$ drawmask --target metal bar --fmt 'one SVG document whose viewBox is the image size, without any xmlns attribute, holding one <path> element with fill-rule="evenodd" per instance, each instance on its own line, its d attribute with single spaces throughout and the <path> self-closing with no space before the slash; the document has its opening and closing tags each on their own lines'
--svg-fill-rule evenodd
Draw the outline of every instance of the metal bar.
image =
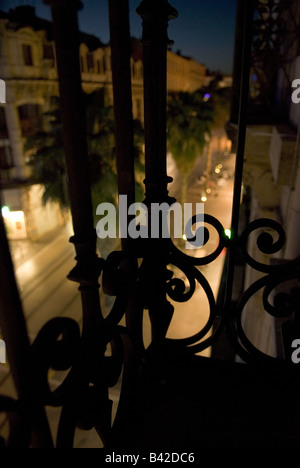
<svg viewBox="0 0 300 468">
<path fill-rule="evenodd" d="M 249 88 L 251 64 L 251 59 L 253 24 L 254 4 L 253 0 L 248 0 L 245 2 L 244 15 L 243 48 L 242 63 L 240 101 L 238 127 L 238 137 L 236 161 L 235 174 L 235 181 L 233 202 L 232 215 L 232 233 L 234 238 L 236 238 L 238 234 L 238 227 L 240 211 L 240 203 L 243 178 L 244 158 L 247 124 L 249 93 Z"/>
<path fill-rule="evenodd" d="M 241 72 L 241 81 L 239 107 L 238 130 L 238 137 L 236 161 L 234 191 L 232 213 L 232 221 L 231 225 L 232 237 L 232 247 L 229 253 L 227 280 L 227 287 L 225 305 L 230 308 L 232 297 L 234 274 L 234 269 L 236 250 L 238 239 L 238 231 L 240 211 L 240 205 L 243 175 L 247 122 L 249 91 L 249 87 L 251 64 L 252 35 L 253 31 L 254 0 L 245 0 L 243 3 L 243 8 L 239 7 L 238 14 L 242 15 L 243 26 L 242 55 L 240 59 L 242 61 Z"/>
<path fill-rule="evenodd" d="M 52 9 L 53 27 L 56 49 L 56 53 L 63 127 L 64 145 L 66 158 L 72 217 L 75 236 L 70 240 L 75 244 L 77 265 L 68 278 L 79 283 L 82 301 L 83 319 L 81 370 L 81 379 L 92 382 L 96 379 L 103 364 L 103 354 L 106 349 L 103 326 L 104 322 L 101 310 L 98 281 L 100 273 L 100 263 L 96 253 L 96 235 L 94 224 L 89 172 L 86 126 L 86 114 L 81 83 L 81 76 L 79 54 L 80 37 L 79 33 L 77 11 L 82 5 L 78 0 L 45 0 L 46 4 L 50 5 Z"/>
<path fill-rule="evenodd" d="M 143 20 L 143 47 L 144 69 L 144 95 L 145 117 L 145 141 L 146 179 L 145 183 L 146 187 L 146 204 L 153 202 L 169 202 L 167 187 L 170 180 L 167 176 L 166 148 L 167 144 L 166 125 L 167 75 L 167 46 L 170 42 L 167 34 L 168 22 L 169 20 L 177 17 L 178 13 L 166 0 L 143 1 L 137 11 Z"/>
<path fill-rule="evenodd" d="M 80 7 L 80 2 L 76 0 L 45 0 L 45 3 L 52 6 L 53 29 L 56 48 L 61 108 L 63 123 L 63 131 L 65 151 L 67 166 L 70 197 L 74 229 L 76 236 L 86 238 L 87 234 L 90 238 L 94 238 L 94 228 L 91 195 L 90 190 L 87 151 L 86 124 L 86 115 L 82 89 L 79 56 L 79 48 L 80 42 L 77 15 L 77 11 Z"/>
<path fill-rule="evenodd" d="M 132 89 L 131 86 L 131 48 L 128 0 L 109 0 L 110 37 L 114 101 L 116 154 L 118 179 L 118 187 L 119 195 L 127 195 L 128 207 L 135 202 L 135 183 L 134 164 L 133 141 Z M 127 251 L 128 243 L 127 236 L 122 236 L 122 248 Z"/>
<path fill-rule="evenodd" d="M 244 0 L 237 0 L 236 22 L 235 33 L 234 59 L 233 68 L 233 87 L 231 107 L 230 118 L 230 122 L 237 124 L 239 115 L 240 108 L 239 103 L 240 105 L 241 80 L 242 76 L 242 69 L 241 71 L 242 63 L 241 58 L 243 54 L 243 41 L 241 41 L 242 36 L 243 38 L 244 19 L 246 4 Z"/>
<path fill-rule="evenodd" d="M 3 219 L 1 212 L 0 214 L 0 326 L 3 337 L 6 344 L 8 358 L 14 382 L 19 399 L 24 408 L 24 416 L 27 420 L 27 425 L 32 427 L 32 443 L 34 447 L 47 448 L 53 447 L 51 436 L 43 405 L 39 398 L 39 389 L 35 384 L 35 377 L 32 373 L 32 369 L 30 363 L 30 345 L 21 301 L 15 276 L 13 263 L 10 252 Z M 0 207 L 2 205 L 0 195 Z"/>
<path fill-rule="evenodd" d="M 116 153 L 118 181 L 118 191 L 119 195 L 126 195 L 128 207 L 135 202 L 135 179 L 134 156 L 134 142 L 132 100 L 131 65 L 131 47 L 129 13 L 129 4 L 128 0 L 109 0 L 110 36 L 114 101 Z M 126 325 L 131 333 L 132 339 L 136 347 L 135 358 L 139 354 L 138 350 L 142 348 L 140 341 L 142 340 L 141 331 L 142 327 L 139 319 L 140 315 L 136 291 L 133 283 L 133 289 L 131 292 L 131 299 L 126 310 Z M 128 225 L 134 217 L 126 216 L 126 222 L 120 226 L 122 248 L 129 256 L 131 271 L 137 273 L 137 254 L 135 241 L 128 238 Z M 120 218 L 122 224 L 123 222 L 123 214 L 120 212 Z M 126 229 L 125 234 L 122 229 Z"/>
<path fill-rule="evenodd" d="M 168 183 L 172 181 L 167 175 L 167 71 L 167 47 L 170 42 L 168 36 L 168 21 L 177 17 L 179 13 L 165 0 L 143 0 L 137 11 L 143 20 L 143 40 L 144 88 L 145 134 L 145 144 L 146 198 L 145 203 L 148 207 L 148 226 L 151 230 L 151 215 L 154 203 L 166 203 L 170 205 L 175 201 L 168 194 Z M 174 307 L 168 302 L 166 292 L 166 283 L 168 258 L 166 242 L 163 238 L 155 239 L 149 238 L 144 253 L 144 260 L 141 270 L 143 278 L 145 308 L 148 308 L 152 327 L 152 342 L 157 344 L 163 342 L 173 315 Z"/>
</svg>

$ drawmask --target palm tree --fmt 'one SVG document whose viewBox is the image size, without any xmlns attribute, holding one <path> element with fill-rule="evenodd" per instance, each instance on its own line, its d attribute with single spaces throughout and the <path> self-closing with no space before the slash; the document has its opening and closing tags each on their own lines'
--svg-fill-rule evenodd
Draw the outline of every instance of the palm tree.
<svg viewBox="0 0 300 468">
<path fill-rule="evenodd" d="M 58 203 L 63 212 L 69 208 L 69 199 L 67 187 L 67 182 L 65 156 L 63 147 L 62 124 L 60 117 L 60 113 L 57 109 L 46 114 L 50 119 L 50 128 L 49 132 L 40 132 L 28 138 L 25 143 L 24 148 L 28 156 L 27 162 L 31 169 L 31 182 L 42 184 L 44 188 L 42 199 L 43 205 L 50 203 Z"/>
<path fill-rule="evenodd" d="M 188 178 L 195 164 L 197 157 L 202 154 L 206 143 L 207 133 L 209 135 L 214 116 L 214 110 L 213 106 L 205 92 L 201 91 L 193 93 L 182 92 L 171 94 L 168 103 L 168 133 L 167 137 L 168 143 L 168 150 L 173 156 L 178 168 L 181 173 L 183 178 L 181 200 L 183 204 L 185 201 Z"/>
</svg>

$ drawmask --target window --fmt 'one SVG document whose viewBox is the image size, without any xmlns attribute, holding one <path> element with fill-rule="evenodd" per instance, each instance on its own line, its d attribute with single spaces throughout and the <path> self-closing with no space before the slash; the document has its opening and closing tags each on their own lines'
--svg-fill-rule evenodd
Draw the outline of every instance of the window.
<svg viewBox="0 0 300 468">
<path fill-rule="evenodd" d="M 80 65 L 81 73 L 84 73 L 85 71 L 85 62 L 83 57 L 81 55 L 80 57 Z"/>
<path fill-rule="evenodd" d="M 136 104 L 137 116 L 136 116 L 138 120 L 142 120 L 142 103 L 141 99 L 137 99 L 136 102 Z"/>
<path fill-rule="evenodd" d="M 87 66 L 88 72 L 89 72 L 93 73 L 94 71 L 94 58 L 93 53 L 88 53 L 87 56 Z"/>
<path fill-rule="evenodd" d="M 32 104 L 27 104 L 19 107 L 19 114 L 22 132 L 22 136 L 26 138 L 33 135 L 42 129 L 42 117 L 41 106 Z"/>
<path fill-rule="evenodd" d="M 143 79 L 143 66 L 141 62 L 140 64 L 138 76 L 140 79 Z"/>
<path fill-rule="evenodd" d="M 43 57 L 47 62 L 52 68 L 55 66 L 55 57 L 54 48 L 52 44 L 44 44 L 43 49 Z"/>
<path fill-rule="evenodd" d="M 5 111 L 3 107 L 0 107 L 0 139 L 8 139 L 8 133 L 6 121 L 5 115 Z"/>
<path fill-rule="evenodd" d="M 132 62 L 132 67 L 131 65 L 132 71 L 132 76 L 134 79 L 136 75 L 136 71 L 135 64 L 136 63 Z"/>
<path fill-rule="evenodd" d="M 103 68 L 103 72 L 105 73 L 107 69 L 106 62 L 106 58 L 104 55 L 102 60 Z"/>
<path fill-rule="evenodd" d="M 97 62 L 97 73 L 100 75 L 104 74 L 103 73 L 102 61 L 98 59 Z"/>
<path fill-rule="evenodd" d="M 54 49 L 52 44 L 44 44 L 43 49 L 43 55 L 44 59 L 54 60 Z"/>
<path fill-rule="evenodd" d="M 0 170 L 6 170 L 12 167 L 13 167 L 13 163 L 12 159 L 11 150 L 10 146 L 0 146 Z"/>
<path fill-rule="evenodd" d="M 32 47 L 29 45 L 27 45 L 23 44 L 23 54 L 24 64 L 27 66 L 33 66 L 33 62 Z"/>
</svg>

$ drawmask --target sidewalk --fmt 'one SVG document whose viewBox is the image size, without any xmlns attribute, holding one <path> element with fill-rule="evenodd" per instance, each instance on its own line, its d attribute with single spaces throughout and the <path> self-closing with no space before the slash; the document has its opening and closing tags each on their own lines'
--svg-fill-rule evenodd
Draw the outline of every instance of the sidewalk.
<svg viewBox="0 0 300 468">
<path fill-rule="evenodd" d="M 23 240 L 10 240 L 9 242 L 10 250 L 15 269 L 16 269 L 41 251 L 47 246 L 53 242 L 57 237 L 65 234 L 67 240 L 73 235 L 72 230 L 71 222 L 69 220 L 65 226 L 59 227 L 52 231 L 46 234 L 38 241 L 34 242 L 29 239 Z"/>
</svg>

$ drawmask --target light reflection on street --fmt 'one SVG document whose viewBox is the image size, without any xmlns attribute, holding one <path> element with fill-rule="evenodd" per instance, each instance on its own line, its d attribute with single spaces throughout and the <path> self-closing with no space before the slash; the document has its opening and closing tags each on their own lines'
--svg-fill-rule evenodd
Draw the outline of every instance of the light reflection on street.
<svg viewBox="0 0 300 468">
<path fill-rule="evenodd" d="M 225 229 L 229 229 L 231 225 L 232 202 L 233 196 L 233 179 L 235 164 L 235 155 L 230 155 L 228 151 L 228 143 L 226 137 L 218 132 L 211 140 L 211 153 L 212 161 L 210 162 L 212 166 L 218 168 L 217 174 L 209 180 L 209 188 L 206 192 L 205 201 L 205 213 L 216 217 L 221 223 Z M 196 289 L 193 297 L 186 303 L 176 303 L 172 302 L 175 308 L 175 312 L 167 337 L 172 339 L 185 338 L 192 336 L 199 332 L 207 322 L 209 317 L 209 306 L 207 298 L 201 286 Z M 196 163 L 188 185 L 187 200 L 188 203 L 198 203 L 203 191 L 202 187 L 207 184 L 208 173 L 204 176 L 206 164 L 206 155 L 199 157 Z M 207 266 L 199 268 L 209 283 L 215 298 L 217 298 L 223 268 L 224 264 L 226 251 L 223 251 L 217 260 Z M 203 257 L 210 254 L 217 248 L 219 239 L 216 231 L 211 229 L 209 242 L 195 254 L 198 257 Z M 180 194 L 180 176 L 176 172 L 176 167 L 170 165 L 174 172 L 170 174 L 174 178 L 174 182 L 170 187 L 170 195 L 176 197 Z M 212 351 L 209 348 L 200 354 L 209 357 Z"/>
</svg>

